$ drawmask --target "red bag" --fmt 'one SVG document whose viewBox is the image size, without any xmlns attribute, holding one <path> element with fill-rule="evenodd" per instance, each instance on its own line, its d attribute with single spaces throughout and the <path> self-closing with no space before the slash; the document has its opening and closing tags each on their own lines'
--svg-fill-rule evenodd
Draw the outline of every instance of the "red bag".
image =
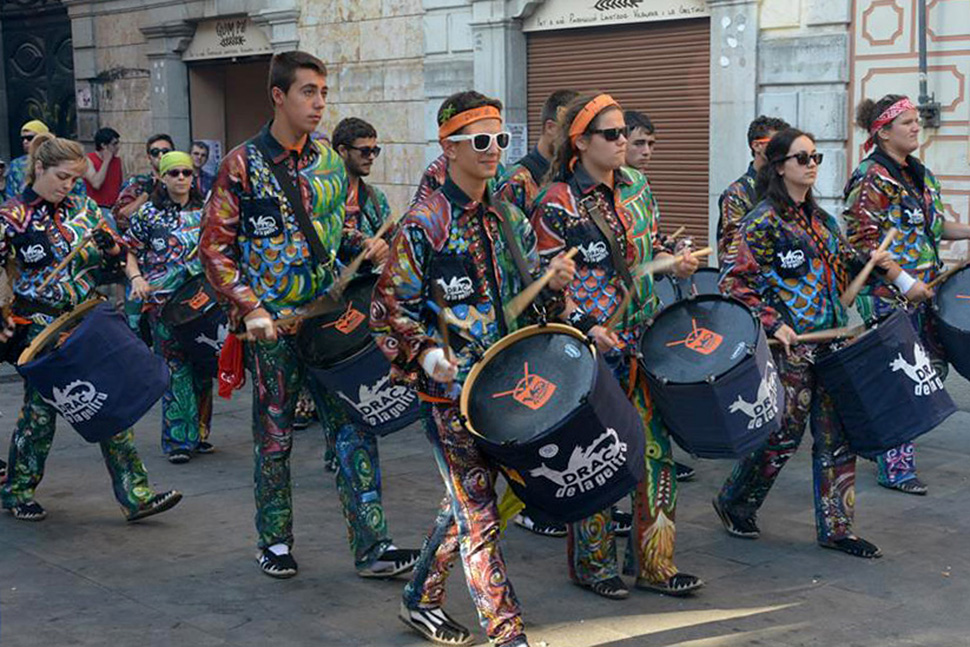
<svg viewBox="0 0 970 647">
<path fill-rule="evenodd" d="M 230 399 L 233 391 L 241 388 L 245 385 L 244 350 L 242 341 L 235 334 L 230 334 L 226 339 L 221 350 L 218 365 L 218 393 L 221 398 Z"/>
</svg>

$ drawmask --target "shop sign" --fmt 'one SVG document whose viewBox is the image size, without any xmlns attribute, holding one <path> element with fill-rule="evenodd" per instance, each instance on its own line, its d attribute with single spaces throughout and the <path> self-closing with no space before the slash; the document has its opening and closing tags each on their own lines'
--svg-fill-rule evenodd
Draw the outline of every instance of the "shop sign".
<svg viewBox="0 0 970 647">
<path fill-rule="evenodd" d="M 523 31 L 542 31 L 601 26 L 628 23 L 659 21 L 709 16 L 707 0 L 545 0 L 530 17 L 526 18 L 523 23 Z"/>
<path fill-rule="evenodd" d="M 183 60 L 188 61 L 272 54 L 272 46 L 265 33 L 248 18 L 237 17 L 210 20 L 199 23 L 192 41 L 183 56 Z"/>
</svg>

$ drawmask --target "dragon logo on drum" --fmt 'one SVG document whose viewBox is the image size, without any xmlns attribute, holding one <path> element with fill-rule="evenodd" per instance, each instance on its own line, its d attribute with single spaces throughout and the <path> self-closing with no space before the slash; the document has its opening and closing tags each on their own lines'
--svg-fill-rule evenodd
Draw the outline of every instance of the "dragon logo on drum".
<svg viewBox="0 0 970 647">
<path fill-rule="evenodd" d="M 914 392 L 916 396 L 926 396 L 943 389 L 943 384 L 923 347 L 918 342 L 913 345 L 914 364 L 904 358 L 902 352 L 898 353 L 896 358 L 889 364 L 893 372 L 901 371 L 915 383 Z"/>
<path fill-rule="evenodd" d="M 766 365 L 766 372 L 759 385 L 755 401 L 748 402 L 739 394 L 736 400 L 729 406 L 729 413 L 741 412 L 750 418 L 747 426 L 748 430 L 758 429 L 775 418 L 778 413 L 778 390 L 777 373 L 773 363 L 770 359 Z"/>
<path fill-rule="evenodd" d="M 493 394 L 491 398 L 497 398 L 512 395 L 513 399 L 532 410 L 538 410 L 547 404 L 557 388 L 556 384 L 536 374 L 529 374 L 529 366 L 527 361 L 524 365 L 524 377 L 519 380 L 514 389 Z"/>
<path fill-rule="evenodd" d="M 375 427 L 400 417 L 414 402 L 417 396 L 413 390 L 403 386 L 390 383 L 390 376 L 385 375 L 372 386 L 361 384 L 358 389 L 358 398 L 356 402 L 340 390 L 336 393 L 349 404 L 369 426 Z"/>
<path fill-rule="evenodd" d="M 603 485 L 616 474 L 626 462 L 627 443 L 621 441 L 615 429 L 609 427 L 586 448 L 577 445 L 571 453 L 566 469 L 561 471 L 550 468 L 543 462 L 538 468 L 531 469 L 529 473 L 534 478 L 543 477 L 558 485 L 556 498 L 568 498 L 580 493 L 586 492 Z"/>
<path fill-rule="evenodd" d="M 334 327 L 340 332 L 345 335 L 349 334 L 359 327 L 367 318 L 365 314 L 353 307 L 353 302 L 350 302 L 346 310 L 336 321 L 323 325 L 322 328 Z"/>
<path fill-rule="evenodd" d="M 723 341 L 723 336 L 711 330 L 697 326 L 696 319 L 692 319 L 692 330 L 685 339 L 666 343 L 666 347 L 670 347 L 682 344 L 687 348 L 702 355 L 708 355 L 712 353 L 720 346 Z"/>
<path fill-rule="evenodd" d="M 69 423 L 74 424 L 88 421 L 96 415 L 109 396 L 105 393 L 101 392 L 89 381 L 77 380 L 68 384 L 63 390 L 56 387 L 52 389 L 53 401 L 41 396 L 44 401 L 53 406 Z"/>
<path fill-rule="evenodd" d="M 211 346 L 217 353 L 221 351 L 223 345 L 228 336 L 228 325 L 225 323 L 221 323 L 217 328 L 217 335 L 215 340 L 201 333 L 195 337 L 195 343 L 205 345 Z"/>
</svg>

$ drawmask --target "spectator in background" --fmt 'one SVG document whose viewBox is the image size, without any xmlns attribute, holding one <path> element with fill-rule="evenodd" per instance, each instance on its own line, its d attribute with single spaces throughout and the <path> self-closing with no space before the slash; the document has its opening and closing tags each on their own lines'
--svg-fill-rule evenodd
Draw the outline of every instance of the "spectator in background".
<svg viewBox="0 0 970 647">
<path fill-rule="evenodd" d="M 627 143 L 625 164 L 646 174 L 657 139 L 654 125 L 647 115 L 641 112 L 633 110 L 627 110 L 624 114 L 625 123 L 630 128 L 630 135 Z"/>
<path fill-rule="evenodd" d="M 204 199 L 210 190 L 214 180 L 214 176 L 203 169 L 208 161 L 211 153 L 209 145 L 200 139 L 193 142 L 190 153 L 192 158 L 195 175 L 193 182 L 193 186 Z"/>
<path fill-rule="evenodd" d="M 123 187 L 114 207 L 113 213 L 119 233 L 124 233 L 128 226 L 128 222 L 132 214 L 143 205 L 158 186 L 159 182 L 158 167 L 161 156 L 175 149 L 174 142 L 168 134 L 160 133 L 149 137 L 146 142 L 146 152 L 150 166 L 151 172 L 136 175 L 129 179 Z"/>
<path fill-rule="evenodd" d="M 0 197 L 5 195 L 7 181 L 6 180 L 7 162 L 4 160 L 0 160 Z"/>
<path fill-rule="evenodd" d="M 120 143 L 120 135 L 115 129 L 105 127 L 98 130 L 94 136 L 95 151 L 87 154 L 87 165 L 84 175 L 84 180 L 88 195 L 99 205 L 106 220 L 113 229 L 117 228 L 111 211 L 120 194 L 124 176 L 123 162 L 118 155 Z"/>
<path fill-rule="evenodd" d="M 31 120 L 22 125 L 21 132 L 21 142 L 25 154 L 12 160 L 6 172 L 5 181 L 4 197 L 8 199 L 20 195 L 26 186 L 27 157 L 27 151 L 33 139 L 39 134 L 51 132 L 46 124 L 38 120 Z"/>
</svg>

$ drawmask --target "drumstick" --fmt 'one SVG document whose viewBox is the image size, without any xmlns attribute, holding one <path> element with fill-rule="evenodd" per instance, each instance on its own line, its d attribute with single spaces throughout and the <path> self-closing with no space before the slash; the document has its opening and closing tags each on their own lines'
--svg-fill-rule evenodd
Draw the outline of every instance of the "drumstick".
<svg viewBox="0 0 970 647">
<path fill-rule="evenodd" d="M 841 327 L 810 332 L 796 335 L 797 341 L 803 343 L 814 343 L 852 338 L 866 331 L 864 325 L 850 327 Z M 768 340 L 769 345 L 777 345 L 782 343 L 779 339 L 773 338 Z"/>
<path fill-rule="evenodd" d="M 946 270 L 934 279 L 930 281 L 927 285 L 928 288 L 933 289 L 945 281 L 954 274 L 965 268 L 970 262 L 965 260 L 960 262 Z"/>
<path fill-rule="evenodd" d="M 856 277 L 851 282 L 845 291 L 840 297 L 840 301 L 843 307 L 848 308 L 855 300 L 877 263 L 871 256 L 870 259 Z M 896 228 L 890 228 L 883 240 L 876 251 L 881 252 L 886 250 L 896 236 L 898 232 Z"/>
<path fill-rule="evenodd" d="M 537 297 L 541 291 L 550 281 L 553 277 L 555 270 L 549 268 L 540 278 L 533 282 L 506 304 L 505 309 L 505 315 L 508 320 L 515 320 Z M 578 252 L 578 248 L 570 248 L 565 255 L 565 259 L 570 259 Z"/>
<path fill-rule="evenodd" d="M 685 226 L 681 226 L 669 237 L 672 241 L 678 237 L 685 231 L 686 227 Z"/>
<path fill-rule="evenodd" d="M 658 273 L 662 273 L 674 267 L 679 261 L 681 253 L 670 257 L 652 260 L 642 264 L 636 269 L 636 276 L 641 277 L 648 273 L 652 275 Z M 690 256 L 694 258 L 703 258 L 713 253 L 712 247 L 707 247 L 691 252 Z"/>
<path fill-rule="evenodd" d="M 37 289 L 38 293 L 42 292 L 57 276 L 57 275 L 67 267 L 75 257 L 91 240 L 93 236 L 93 231 L 89 230 L 82 237 L 77 247 L 70 251 L 40 285 Z"/>
<path fill-rule="evenodd" d="M 344 269 L 338 277 L 331 289 L 335 294 L 339 295 L 345 287 L 347 282 L 354 277 L 364 261 L 368 250 L 365 249 L 356 256 Z M 395 224 L 398 218 L 392 216 L 387 219 L 375 233 L 372 237 L 374 239 L 379 239 Z"/>
</svg>

